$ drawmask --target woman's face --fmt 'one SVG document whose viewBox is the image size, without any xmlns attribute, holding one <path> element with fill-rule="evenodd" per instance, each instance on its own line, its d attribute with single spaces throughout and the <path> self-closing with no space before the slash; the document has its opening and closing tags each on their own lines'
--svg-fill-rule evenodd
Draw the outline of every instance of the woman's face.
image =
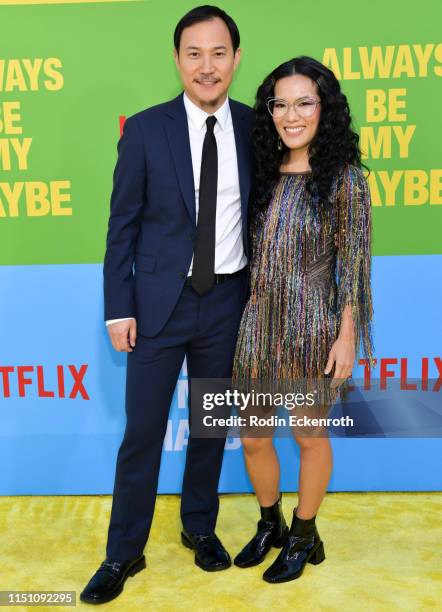
<svg viewBox="0 0 442 612">
<path fill-rule="evenodd" d="M 286 146 L 291 150 L 299 150 L 306 149 L 316 134 L 320 117 L 320 104 L 317 105 L 313 113 L 309 116 L 314 106 L 313 101 L 320 101 L 316 83 L 306 76 L 297 74 L 280 79 L 275 83 L 274 96 L 277 100 L 273 107 L 273 119 L 277 132 Z M 299 104 L 299 112 L 294 107 L 294 102 Z M 282 114 L 286 106 L 287 112 Z"/>
</svg>

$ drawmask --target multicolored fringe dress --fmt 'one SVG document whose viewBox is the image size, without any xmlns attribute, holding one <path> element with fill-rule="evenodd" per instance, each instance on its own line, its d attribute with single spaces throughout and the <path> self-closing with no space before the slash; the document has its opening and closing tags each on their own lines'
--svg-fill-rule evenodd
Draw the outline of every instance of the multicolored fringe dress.
<svg viewBox="0 0 442 612">
<path fill-rule="evenodd" d="M 270 384 L 281 380 L 322 379 L 331 348 L 338 336 L 343 310 L 347 304 L 351 304 L 355 333 L 357 359 L 362 345 L 364 356 L 373 364 L 371 272 L 371 205 L 368 183 L 361 169 L 348 164 L 346 168 L 333 182 L 330 194 L 334 206 L 314 208 L 306 185 L 310 172 L 281 173 L 268 208 L 257 217 L 251 228 L 252 254 L 250 265 L 251 294 L 243 314 L 239 330 L 233 369 L 233 386 L 244 388 L 252 379 Z"/>
</svg>

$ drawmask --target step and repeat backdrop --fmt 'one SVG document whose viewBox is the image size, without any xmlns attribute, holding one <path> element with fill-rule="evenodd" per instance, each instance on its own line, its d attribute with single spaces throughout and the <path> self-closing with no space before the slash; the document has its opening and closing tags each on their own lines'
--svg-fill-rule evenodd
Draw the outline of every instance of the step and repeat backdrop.
<svg viewBox="0 0 442 612">
<path fill-rule="evenodd" d="M 103 494 L 112 492 L 116 455 L 124 430 L 125 355 L 112 351 L 103 320 L 102 268 L 116 147 L 125 118 L 147 107 L 174 97 L 181 90 L 173 60 L 172 32 L 179 18 L 196 4 L 187 1 L 51 2 L 18 1 L 0 2 L 1 41 L 0 62 L 0 494 Z M 442 74 L 441 6 L 437 1 L 421 0 L 418 12 L 398 0 L 362 2 L 317 0 L 312 6 L 284 0 L 274 5 L 256 0 L 218 2 L 237 21 L 241 33 L 242 61 L 230 93 L 232 97 L 252 105 L 256 89 L 267 73 L 284 60 L 306 53 L 332 68 L 348 96 L 370 176 L 373 212 L 373 284 L 377 365 L 371 375 L 440 380 L 442 373 L 441 297 L 442 293 L 442 127 L 440 117 Z M 334 438 L 335 466 L 329 490 L 440 490 L 442 438 L 435 436 Z M 179 492 L 188 437 L 186 368 L 184 363 L 172 404 L 164 448 L 159 490 L 164 493 Z M 251 491 L 238 439 L 228 438 L 220 487 L 223 492 Z M 292 440 L 279 439 L 283 490 L 296 490 L 299 451 Z M 355 377 L 364 373 L 362 362 L 354 370 Z"/>
</svg>

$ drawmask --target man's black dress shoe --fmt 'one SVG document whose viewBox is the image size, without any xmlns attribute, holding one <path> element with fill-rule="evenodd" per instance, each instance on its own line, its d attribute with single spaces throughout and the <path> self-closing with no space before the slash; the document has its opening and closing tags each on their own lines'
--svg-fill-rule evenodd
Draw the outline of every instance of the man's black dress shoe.
<svg viewBox="0 0 442 612">
<path fill-rule="evenodd" d="M 316 565 L 325 560 L 324 546 L 317 529 L 315 522 L 316 515 L 310 519 L 302 519 L 296 516 L 296 512 L 297 508 L 295 508 L 292 523 L 287 540 L 281 551 L 275 561 L 264 573 L 263 579 L 271 583 L 278 583 L 290 581 L 300 577 L 307 562 Z"/>
<path fill-rule="evenodd" d="M 288 536 L 288 529 L 282 512 L 281 495 L 277 502 L 273 505 L 269 507 L 260 507 L 261 516 L 261 520 L 258 521 L 256 534 L 251 540 L 234 559 L 234 564 L 242 568 L 247 568 L 257 565 L 262 562 L 272 546 L 279 548 L 283 546 Z"/>
<path fill-rule="evenodd" d="M 145 555 L 140 556 L 142 557 L 126 562 L 119 562 L 106 558 L 80 595 L 80 600 L 86 603 L 95 604 L 99 604 L 107 602 L 117 597 L 122 591 L 126 580 L 129 576 L 133 576 L 146 567 Z"/>
<path fill-rule="evenodd" d="M 191 534 L 184 529 L 181 534 L 181 538 L 183 545 L 195 551 L 195 563 L 202 569 L 206 571 L 217 571 L 226 569 L 231 566 L 231 560 L 229 555 L 218 538 L 215 534 L 208 535 L 196 534 Z"/>
</svg>

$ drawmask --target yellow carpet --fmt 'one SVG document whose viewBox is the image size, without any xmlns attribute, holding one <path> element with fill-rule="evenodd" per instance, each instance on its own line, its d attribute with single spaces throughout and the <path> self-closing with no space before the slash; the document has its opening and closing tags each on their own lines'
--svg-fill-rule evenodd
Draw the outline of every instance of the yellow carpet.
<svg viewBox="0 0 442 612">
<path fill-rule="evenodd" d="M 179 498 L 175 496 L 160 496 L 157 502 L 155 518 L 149 543 L 146 549 L 148 568 L 127 581 L 122 595 L 112 602 L 95 608 L 128 612 L 158 611 L 243 611 L 260 610 L 345 611 L 440 610 L 442 599 L 442 568 L 441 539 L 442 493 L 329 493 L 323 503 L 317 521 L 319 532 L 324 541 L 326 561 L 317 566 L 308 564 L 301 579 L 281 585 L 269 585 L 261 579 L 262 573 L 278 553 L 274 548 L 262 565 L 244 570 L 234 567 L 222 572 L 207 573 L 194 566 L 192 553 L 179 543 Z M 111 502 L 111 496 L 0 497 L 0 590 L 76 590 L 77 596 L 103 559 Z M 257 517 L 257 505 L 254 497 L 247 495 L 222 495 L 217 533 L 233 557 L 253 534 Z M 288 522 L 297 498 L 294 493 L 283 498 L 284 511 Z M 32 611 L 57 609 L 47 606 L 27 608 Z M 94 609 L 78 600 L 77 608 Z M 14 607 L 10 610 L 22 610 L 26 608 Z"/>
</svg>

